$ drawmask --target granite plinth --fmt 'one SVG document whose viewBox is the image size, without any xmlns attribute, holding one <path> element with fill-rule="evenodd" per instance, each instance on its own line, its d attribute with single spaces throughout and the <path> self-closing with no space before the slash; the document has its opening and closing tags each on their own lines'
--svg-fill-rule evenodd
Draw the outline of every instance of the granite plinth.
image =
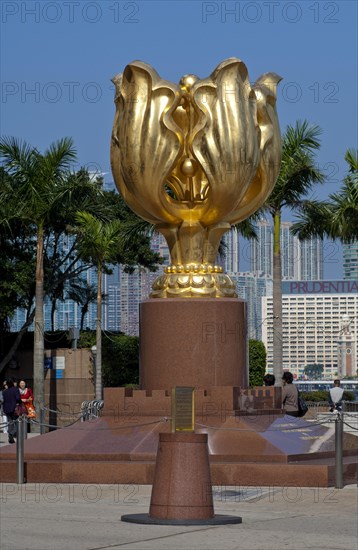
<svg viewBox="0 0 358 550">
<path fill-rule="evenodd" d="M 177 386 L 209 387 L 218 386 L 235 386 L 248 387 L 248 377 L 246 331 L 246 302 L 238 299 L 203 299 L 150 299 L 140 304 L 140 388 L 147 390 L 155 390 L 171 388 Z"/>
</svg>

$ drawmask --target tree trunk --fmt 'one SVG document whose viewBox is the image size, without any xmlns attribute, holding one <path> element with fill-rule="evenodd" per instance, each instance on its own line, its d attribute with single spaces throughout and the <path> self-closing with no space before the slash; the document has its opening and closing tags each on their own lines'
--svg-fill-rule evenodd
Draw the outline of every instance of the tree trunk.
<svg viewBox="0 0 358 550">
<path fill-rule="evenodd" d="M 35 305 L 34 348 L 33 362 L 34 364 L 34 398 L 35 406 L 39 414 L 40 409 L 44 404 L 44 277 L 43 254 L 44 236 L 42 227 L 39 226 L 37 236 L 36 278 Z"/>
<path fill-rule="evenodd" d="M 273 254 L 273 373 L 276 379 L 275 384 L 277 386 L 282 386 L 283 362 L 283 349 L 282 330 L 283 326 L 282 319 L 282 280 L 281 261 L 280 238 L 281 216 L 281 212 L 279 211 L 275 213 L 273 218 L 274 224 L 273 247 L 274 247 Z"/>
<path fill-rule="evenodd" d="M 101 329 L 102 321 L 101 323 L 102 311 L 101 309 L 102 305 L 102 295 L 101 291 L 102 275 L 101 267 L 98 265 L 98 274 L 97 279 L 98 283 L 97 288 L 97 307 L 96 330 L 96 346 L 97 348 L 95 362 L 96 367 L 95 372 L 95 395 L 97 400 L 102 400 L 103 396 L 102 385 L 102 365 L 101 342 Z"/>
<path fill-rule="evenodd" d="M 87 307 L 86 305 L 82 307 L 81 312 L 80 329 L 82 332 L 84 329 L 84 325 L 85 315 L 87 314 L 88 310 L 88 305 Z"/>
<path fill-rule="evenodd" d="M 54 330 L 55 323 L 54 323 L 56 307 L 56 299 L 54 299 L 53 301 L 52 299 L 51 310 L 51 329 L 53 333 L 55 329 Z"/>
</svg>

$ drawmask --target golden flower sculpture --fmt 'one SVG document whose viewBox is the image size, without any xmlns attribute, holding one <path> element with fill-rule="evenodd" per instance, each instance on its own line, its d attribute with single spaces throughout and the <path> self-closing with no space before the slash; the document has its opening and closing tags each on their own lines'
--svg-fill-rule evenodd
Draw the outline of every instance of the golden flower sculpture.
<svg viewBox="0 0 358 550">
<path fill-rule="evenodd" d="M 281 78 L 274 73 L 265 73 L 251 87 L 245 63 L 236 58 L 230 58 L 222 62 L 207 79 L 201 79 L 194 75 L 185 75 L 178 85 L 162 79 L 152 67 L 138 60 L 128 65 L 124 71 L 113 79 L 116 89 L 115 103 L 116 107 L 111 146 L 111 165 L 116 184 L 125 201 L 135 213 L 154 225 L 167 241 L 171 257 L 171 263 L 153 285 L 152 297 L 236 297 L 235 285 L 215 262 L 221 238 L 230 227 L 251 215 L 262 205 L 272 190 L 279 172 L 281 157 L 281 140 L 276 108 L 276 87 Z"/>
</svg>

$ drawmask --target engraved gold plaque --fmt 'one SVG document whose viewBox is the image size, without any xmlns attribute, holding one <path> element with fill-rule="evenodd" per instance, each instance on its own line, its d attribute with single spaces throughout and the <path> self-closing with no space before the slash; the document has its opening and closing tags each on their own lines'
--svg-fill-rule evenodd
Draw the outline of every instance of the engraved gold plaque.
<svg viewBox="0 0 358 550">
<path fill-rule="evenodd" d="M 187 431 L 194 432 L 194 387 L 174 387 L 172 390 L 172 415 L 171 430 L 172 432 L 181 431 Z"/>
</svg>

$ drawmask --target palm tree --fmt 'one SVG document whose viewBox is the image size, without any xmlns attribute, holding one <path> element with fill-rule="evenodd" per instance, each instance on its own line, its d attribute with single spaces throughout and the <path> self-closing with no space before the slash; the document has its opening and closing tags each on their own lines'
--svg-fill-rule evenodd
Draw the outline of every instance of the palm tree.
<svg viewBox="0 0 358 550">
<path fill-rule="evenodd" d="M 90 260 L 97 267 L 97 289 L 96 344 L 97 349 L 96 356 L 95 389 L 95 395 L 98 400 L 102 399 L 102 348 L 101 344 L 102 314 L 102 274 L 106 272 L 108 264 L 115 263 L 118 258 L 121 245 L 121 224 L 120 220 L 106 221 L 97 218 L 88 212 L 78 212 L 76 216 L 76 226 L 72 229 L 78 236 L 78 249 L 82 258 L 86 261 Z"/>
<path fill-rule="evenodd" d="M 57 302 L 59 301 L 64 302 L 64 295 L 65 285 L 64 281 L 61 277 L 62 273 L 60 269 L 59 271 L 60 278 L 55 281 L 55 282 L 51 284 L 51 290 L 48 295 L 51 302 L 51 331 L 54 332 L 55 330 L 55 315 L 57 307 Z"/>
<path fill-rule="evenodd" d="M 81 306 L 81 311 L 80 330 L 82 331 L 84 327 L 84 320 L 87 313 L 89 309 L 89 305 L 97 300 L 97 286 L 89 284 L 85 279 L 80 279 L 76 282 L 71 282 L 70 287 L 68 291 L 67 298 L 73 301 L 78 305 Z M 102 302 L 106 295 L 102 293 Z"/>
<path fill-rule="evenodd" d="M 288 126 L 282 140 L 282 156 L 281 169 L 275 186 L 270 196 L 266 202 L 261 212 L 268 212 L 273 220 L 273 359 L 273 369 L 276 380 L 276 385 L 280 385 L 283 371 L 282 356 L 283 345 L 282 340 L 282 280 L 280 237 L 281 225 L 281 217 L 283 209 L 288 208 L 294 211 L 302 208 L 302 200 L 311 191 L 313 184 L 322 183 L 324 179 L 323 175 L 315 164 L 315 153 L 320 147 L 319 137 L 321 130 L 317 125 L 309 126 L 308 121 L 297 121 L 295 126 Z"/>
<path fill-rule="evenodd" d="M 348 243 L 358 241 L 358 151 L 350 149 L 346 151 L 345 159 L 348 164 L 348 172 L 339 191 L 330 195 L 328 201 L 314 201 L 304 205 L 303 209 L 299 217 L 299 221 L 295 223 L 292 229 L 294 233 L 298 235 L 300 239 L 305 239 L 311 236 L 327 237 L 333 239 L 339 239 L 344 243 Z"/>
<path fill-rule="evenodd" d="M 35 148 L 26 143 L 11 137 L 0 139 L 0 153 L 3 163 L 3 168 L 11 177 L 14 185 L 13 190 L 16 194 L 21 210 L 21 219 L 34 227 L 36 238 L 36 275 L 34 333 L 34 392 L 35 402 L 38 408 L 42 407 L 44 403 L 44 313 L 43 309 L 44 301 L 44 239 L 46 231 L 63 207 L 65 196 L 70 192 L 66 183 L 66 176 L 70 166 L 76 157 L 76 153 L 71 138 L 65 138 L 53 143 L 43 155 Z"/>
<path fill-rule="evenodd" d="M 33 242 L 33 231 L 29 227 L 25 228 L 19 223 L 20 205 L 14 193 L 12 179 L 6 172 L 3 167 L 0 167 L 0 332 L 9 332 L 9 321 L 15 309 L 19 307 L 27 311 L 27 316 L 31 316 L 31 312 L 33 308 L 32 299 L 28 290 L 29 285 L 33 288 L 34 271 L 33 264 L 34 255 Z M 14 353 L 13 349 L 6 351 L 4 356 L 0 359 L 0 372 L 4 369 Z M 30 324 L 34 321 L 32 317 Z"/>
</svg>

